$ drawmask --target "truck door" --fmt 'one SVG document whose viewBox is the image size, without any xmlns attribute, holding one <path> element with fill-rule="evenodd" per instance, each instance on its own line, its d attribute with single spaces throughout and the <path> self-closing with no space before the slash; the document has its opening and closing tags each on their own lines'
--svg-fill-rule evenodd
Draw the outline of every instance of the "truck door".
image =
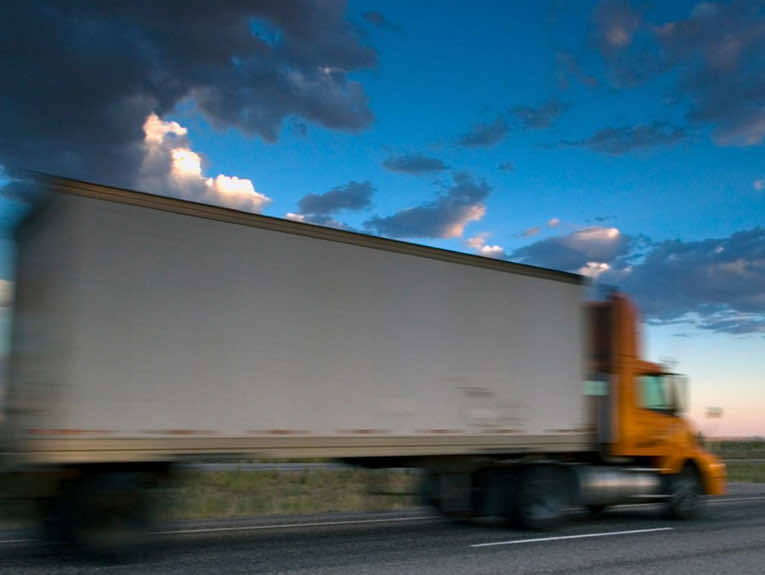
<svg viewBox="0 0 765 575">
<path fill-rule="evenodd" d="M 640 454 L 651 455 L 661 455 L 667 453 L 667 444 L 676 442 L 678 430 L 683 428 L 682 421 L 677 417 L 678 407 L 678 402 L 675 396 L 673 381 L 671 374 L 657 373 L 636 374 L 636 399 L 635 422 L 636 426 L 635 445 Z"/>
</svg>

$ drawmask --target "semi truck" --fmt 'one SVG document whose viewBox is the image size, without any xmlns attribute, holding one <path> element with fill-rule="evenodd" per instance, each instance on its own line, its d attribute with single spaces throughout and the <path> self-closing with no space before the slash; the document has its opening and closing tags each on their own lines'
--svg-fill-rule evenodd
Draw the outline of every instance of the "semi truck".
<svg viewBox="0 0 765 575">
<path fill-rule="evenodd" d="M 46 534 L 79 545 L 108 545 L 110 533 L 137 532 L 147 525 L 146 487 L 161 483 L 178 463 L 216 458 L 323 458 L 372 467 L 411 467 L 423 470 L 423 499 L 444 515 L 461 519 L 482 516 L 511 516 L 532 529 L 557 525 L 572 505 L 598 512 L 614 504 L 656 501 L 673 517 L 694 516 L 705 496 L 724 492 L 725 466 L 703 448 L 684 413 L 685 379 L 641 357 L 638 312 L 628 298 L 617 293 L 589 302 L 586 279 L 578 275 L 202 204 L 184 200 L 39 174 L 32 177 L 35 205 L 15 229 L 15 286 L 8 366 L 4 392 L 0 461 L 5 493 L 37 501 Z"/>
</svg>

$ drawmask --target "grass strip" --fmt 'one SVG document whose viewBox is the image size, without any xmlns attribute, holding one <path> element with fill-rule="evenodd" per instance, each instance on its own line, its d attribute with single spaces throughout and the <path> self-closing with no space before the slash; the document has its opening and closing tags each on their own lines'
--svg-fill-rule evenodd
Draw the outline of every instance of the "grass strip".
<svg viewBox="0 0 765 575">
<path fill-rule="evenodd" d="M 728 482 L 754 482 L 765 483 L 765 461 L 753 462 L 734 462 L 730 461 L 726 463 L 727 466 Z"/>
<path fill-rule="evenodd" d="M 363 511 L 389 511 L 411 507 L 417 504 L 417 491 L 419 475 L 416 471 L 370 470 L 357 469 L 339 470 L 314 470 L 299 471 L 190 471 L 182 473 L 176 486 L 168 491 L 160 513 L 164 519 L 188 519 L 221 518 L 241 516 Z"/>
</svg>

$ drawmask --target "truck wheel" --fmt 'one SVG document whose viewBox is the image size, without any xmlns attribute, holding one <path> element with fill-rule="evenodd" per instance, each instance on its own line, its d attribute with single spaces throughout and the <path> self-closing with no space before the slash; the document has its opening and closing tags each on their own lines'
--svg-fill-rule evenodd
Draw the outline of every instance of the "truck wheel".
<svg viewBox="0 0 765 575">
<path fill-rule="evenodd" d="M 568 503 L 568 488 L 565 475 L 563 471 L 551 465 L 537 465 L 529 468 L 522 473 L 519 479 L 519 483 L 516 493 L 514 514 L 517 521 L 523 526 L 530 529 L 539 530 L 551 529 L 561 524 L 564 518 L 565 509 Z"/>
<path fill-rule="evenodd" d="M 434 507 L 437 512 L 444 517 L 458 523 L 466 522 L 474 517 L 473 479 L 472 474 L 465 472 L 432 472 L 425 481 L 422 496 L 424 502 Z"/>
<path fill-rule="evenodd" d="M 126 472 L 119 473 L 104 473 L 85 478 L 77 483 L 70 500 L 68 517 L 67 542 L 77 551 L 87 555 L 109 560 L 119 560 L 129 558 L 140 549 L 142 553 L 148 548 L 151 519 L 147 494 L 141 484 L 143 474 Z"/>
<path fill-rule="evenodd" d="M 673 476 L 668 479 L 669 491 L 669 499 L 666 504 L 666 515 L 671 518 L 678 519 L 689 519 L 697 516 L 701 511 L 703 500 L 703 486 L 698 473 L 691 465 L 686 465 L 681 472 Z"/>
<path fill-rule="evenodd" d="M 596 517 L 601 516 L 608 507 L 608 505 L 600 504 L 595 505 L 586 505 L 587 510 L 591 516 Z"/>
</svg>

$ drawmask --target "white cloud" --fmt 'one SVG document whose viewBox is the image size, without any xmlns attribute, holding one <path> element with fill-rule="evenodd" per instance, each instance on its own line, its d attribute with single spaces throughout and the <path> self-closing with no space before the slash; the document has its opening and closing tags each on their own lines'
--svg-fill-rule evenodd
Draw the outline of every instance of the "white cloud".
<svg viewBox="0 0 765 575">
<path fill-rule="evenodd" d="M 222 200 L 223 205 L 244 211 L 257 212 L 261 211 L 263 207 L 271 201 L 268 197 L 257 192 L 249 179 L 239 178 L 235 176 L 226 176 L 221 174 L 214 178 L 207 178 L 205 181 L 210 197 Z"/>
<path fill-rule="evenodd" d="M 285 214 L 285 218 L 291 220 L 301 222 L 305 222 L 306 218 L 304 214 L 288 212 Z"/>
<path fill-rule="evenodd" d="M 613 240 L 619 237 L 620 233 L 617 228 L 592 227 L 577 231 L 572 234 L 573 241 L 589 242 L 590 241 L 608 241 Z"/>
<path fill-rule="evenodd" d="M 611 267 L 608 263 L 604 262 L 595 262 L 589 261 L 586 265 L 581 267 L 576 271 L 581 275 L 586 276 L 595 279 L 603 273 L 611 269 Z"/>
<path fill-rule="evenodd" d="M 556 217 L 549 220 L 548 219 L 547 226 L 550 227 L 557 227 L 560 223 L 560 219 Z"/>
<path fill-rule="evenodd" d="M 187 135 L 187 129 L 176 122 L 172 121 L 162 121 L 155 113 L 151 113 L 146 119 L 143 126 L 145 137 L 145 141 L 152 144 L 161 144 L 167 134 L 172 134 L 182 136 Z"/>
<path fill-rule="evenodd" d="M 476 204 L 466 207 L 456 221 L 445 227 L 442 238 L 450 238 L 461 237 L 465 226 L 472 221 L 478 221 L 486 214 L 486 207 L 482 204 Z"/>
<path fill-rule="evenodd" d="M 144 158 L 138 184 L 142 190 L 157 193 L 170 193 L 194 201 L 213 204 L 249 212 L 260 212 L 271 200 L 266 196 L 256 191 L 251 180 L 222 174 L 212 177 L 206 177 L 203 173 L 201 156 L 192 150 L 188 137 L 188 130 L 176 122 L 164 121 L 152 113 L 146 119 L 143 125 L 144 135 Z"/>
<path fill-rule="evenodd" d="M 171 150 L 172 166 L 172 171 L 177 177 L 192 176 L 201 177 L 202 172 L 201 165 L 201 157 L 190 149 L 184 148 L 176 148 Z"/>
<path fill-rule="evenodd" d="M 765 178 L 753 181 L 753 188 L 758 191 L 762 191 L 765 190 Z"/>
<path fill-rule="evenodd" d="M 498 258 L 504 258 L 505 256 L 504 248 L 498 245 L 488 245 L 486 242 L 490 234 L 484 232 L 467 239 L 466 244 L 475 250 L 481 255 L 485 257 Z"/>
</svg>

